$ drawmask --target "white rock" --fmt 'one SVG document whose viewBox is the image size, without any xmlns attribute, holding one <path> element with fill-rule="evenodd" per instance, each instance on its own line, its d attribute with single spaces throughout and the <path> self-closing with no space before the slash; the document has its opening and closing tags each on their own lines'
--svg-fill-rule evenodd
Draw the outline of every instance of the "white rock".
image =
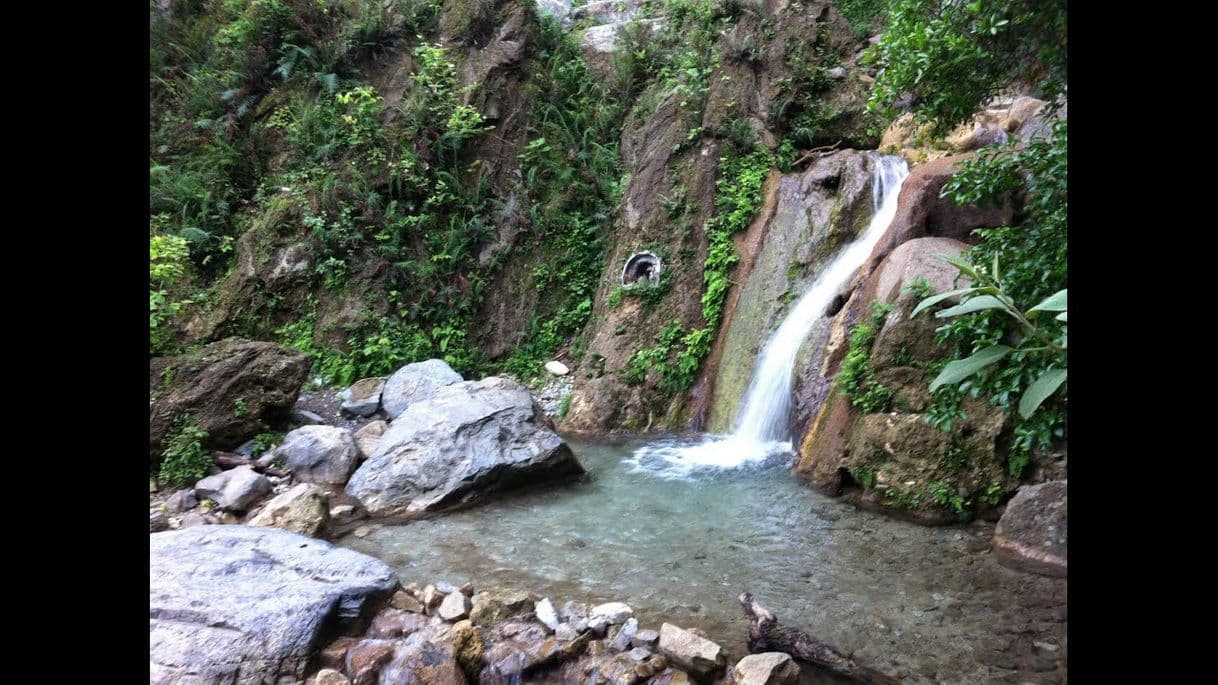
<svg viewBox="0 0 1218 685">
<path fill-rule="evenodd" d="M 548 361 L 544 366 L 545 370 L 556 376 L 566 376 L 570 371 L 568 367 L 562 363 L 556 360 Z"/>
<path fill-rule="evenodd" d="M 560 623 L 557 613 L 551 601 L 547 598 L 543 599 L 535 603 L 535 614 L 539 621 L 548 627 L 551 632 L 555 631 L 558 627 Z"/>
<path fill-rule="evenodd" d="M 439 617 L 446 621 L 456 621 L 467 617 L 471 608 L 471 603 L 469 598 L 461 592 L 454 592 L 445 596 L 439 607 L 438 612 Z"/>
<path fill-rule="evenodd" d="M 624 624 L 628 618 L 633 617 L 633 609 L 627 604 L 620 602 L 610 602 L 592 607 L 589 615 L 590 619 L 590 623 L 597 622 L 597 619 L 603 619 L 606 624 L 611 625 Z"/>
</svg>

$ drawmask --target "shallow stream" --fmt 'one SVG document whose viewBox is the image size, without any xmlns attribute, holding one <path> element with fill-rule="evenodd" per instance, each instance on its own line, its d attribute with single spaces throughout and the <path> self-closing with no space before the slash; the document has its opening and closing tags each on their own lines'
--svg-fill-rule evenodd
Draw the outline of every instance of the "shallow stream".
<svg viewBox="0 0 1218 685">
<path fill-rule="evenodd" d="M 786 625 L 794 625 L 907 682 L 1065 683 L 1066 631 L 1066 582 L 1001 568 L 989 550 L 994 524 L 928 528 L 867 512 L 815 492 L 790 474 L 790 454 L 781 452 L 736 468 L 676 468 L 661 455 L 689 441 L 655 440 L 614 444 L 570 443 L 590 475 L 585 481 L 513 495 L 477 507 L 400 525 L 377 525 L 363 540 L 348 534 L 338 544 L 382 558 L 397 568 L 404 581 L 461 583 L 522 589 L 550 597 L 558 607 L 566 601 L 625 601 L 633 607 L 642 627 L 658 629 L 662 621 L 703 630 L 738 658 L 746 653 L 747 623 L 735 597 L 748 589 Z"/>
</svg>

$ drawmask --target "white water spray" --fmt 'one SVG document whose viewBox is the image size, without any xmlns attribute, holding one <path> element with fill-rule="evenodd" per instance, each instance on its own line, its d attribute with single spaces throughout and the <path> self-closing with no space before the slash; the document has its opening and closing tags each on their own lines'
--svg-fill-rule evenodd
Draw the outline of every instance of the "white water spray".
<svg viewBox="0 0 1218 685">
<path fill-rule="evenodd" d="M 824 316 L 831 302 L 867 258 L 895 216 L 899 190 L 909 171 L 904 159 L 894 156 L 877 156 L 873 187 L 873 216 L 866 230 L 831 261 L 793 308 L 760 352 L 753 378 L 737 417 L 734 434 L 686 446 L 665 443 L 645 446 L 637 450 L 633 459 L 637 468 L 668 477 L 686 477 L 696 470 L 733 468 L 762 461 L 772 455 L 790 453 L 789 418 L 795 359 L 799 349 L 817 320 Z"/>
</svg>

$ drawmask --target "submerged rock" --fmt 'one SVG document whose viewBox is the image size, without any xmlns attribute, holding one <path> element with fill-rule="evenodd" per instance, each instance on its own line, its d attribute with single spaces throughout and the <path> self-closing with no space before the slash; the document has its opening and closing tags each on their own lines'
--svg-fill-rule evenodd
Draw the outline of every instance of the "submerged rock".
<svg viewBox="0 0 1218 685">
<path fill-rule="evenodd" d="M 1067 575 L 1067 481 L 1052 481 L 1038 485 L 1022 487 L 1010 501 L 996 527 L 993 540 L 996 557 L 1003 565 L 1017 570 L 1062 578 Z"/>
<path fill-rule="evenodd" d="M 353 475 L 345 490 L 375 516 L 404 516 L 456 507 L 475 502 L 490 493 L 579 475 L 585 472 L 565 442 L 544 424 L 527 390 L 510 379 L 493 377 L 480 381 L 467 381 L 436 389 L 433 398 L 412 404 L 390 425 L 376 451 Z"/>
<path fill-rule="evenodd" d="M 305 666 L 316 648 L 319 636 L 365 617 L 366 609 L 388 595 L 398 583 L 392 569 L 381 561 L 307 537 L 279 529 L 242 526 L 205 526 L 150 535 L 150 683 L 209 682 L 274 682 L 281 674 L 303 680 Z"/>
<path fill-rule="evenodd" d="M 386 380 L 381 395 L 381 405 L 391 420 L 395 419 L 413 403 L 422 401 L 432 398 L 440 388 L 463 381 L 462 377 L 445 362 L 437 358 L 425 361 L 409 364 L 398 370 Z"/>
</svg>

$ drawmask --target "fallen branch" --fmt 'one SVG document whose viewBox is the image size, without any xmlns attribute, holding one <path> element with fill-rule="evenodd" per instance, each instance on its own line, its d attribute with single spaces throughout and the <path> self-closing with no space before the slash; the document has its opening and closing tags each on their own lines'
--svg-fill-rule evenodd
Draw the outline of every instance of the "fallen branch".
<svg viewBox="0 0 1218 685">
<path fill-rule="evenodd" d="M 212 461 L 225 470 L 241 466 L 249 466 L 257 472 L 277 477 L 285 477 L 289 475 L 288 472 L 276 468 L 272 466 L 262 466 L 256 461 L 238 454 L 220 451 L 212 452 Z"/>
<path fill-rule="evenodd" d="M 840 140 L 831 145 L 818 147 L 805 151 L 801 157 L 791 165 L 792 169 L 799 165 L 816 158 L 836 149 L 842 142 Z"/>
<path fill-rule="evenodd" d="M 749 592 L 744 592 L 738 598 L 746 615 L 751 620 L 748 645 L 752 653 L 771 651 L 784 652 L 799 660 L 815 664 L 865 685 L 897 685 L 898 680 L 857 662 L 851 656 L 842 654 L 837 648 L 796 628 L 779 626 L 776 616 L 769 610 L 757 602 Z"/>
</svg>

